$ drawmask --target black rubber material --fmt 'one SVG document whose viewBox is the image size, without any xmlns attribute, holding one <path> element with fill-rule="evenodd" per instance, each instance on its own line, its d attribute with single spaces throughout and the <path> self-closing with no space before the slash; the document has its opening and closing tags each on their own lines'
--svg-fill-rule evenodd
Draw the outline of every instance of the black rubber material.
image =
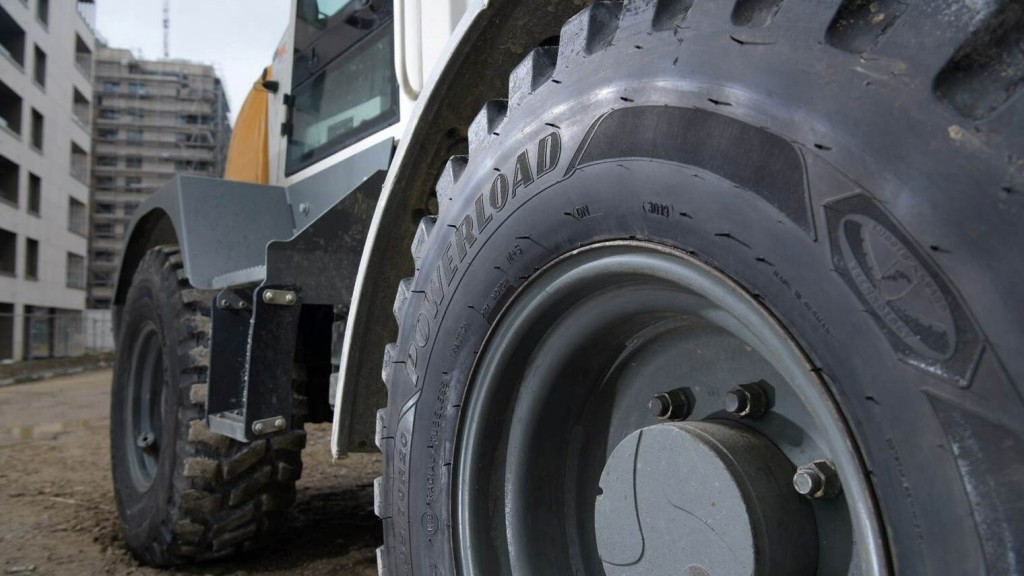
<svg viewBox="0 0 1024 576">
<path fill-rule="evenodd" d="M 384 522 L 386 544 L 377 554 L 382 575 L 454 574 L 449 473 L 466 385 L 487 332 L 523 284 L 542 266 L 578 247 L 605 240 L 640 239 L 681 249 L 718 268 L 754 295 L 787 327 L 831 386 L 869 471 L 888 536 L 890 570 L 899 574 L 1017 574 L 1024 569 L 1024 401 L 1024 306 L 1020 299 L 1024 270 L 1017 246 L 1024 246 L 1024 106 L 1018 46 L 1024 32 L 1020 3 L 894 2 L 783 0 L 716 2 L 705 0 L 639 1 L 595 4 L 564 25 L 558 47 L 538 47 L 511 73 L 508 100 L 488 103 L 469 129 L 469 156 L 453 158 L 438 185 L 439 217 L 423 219 L 413 247 L 417 276 L 402 283 L 395 306 L 400 336 L 385 352 L 383 374 L 390 400 L 378 418 L 385 473 L 376 485 L 376 507 Z"/>
<path fill-rule="evenodd" d="M 116 502 L 128 548 L 142 562 L 158 566 L 222 558 L 253 548 L 263 537 L 282 526 L 285 512 L 295 500 L 295 484 L 302 471 L 301 452 L 307 439 L 303 427 L 305 408 L 301 377 L 297 377 L 293 430 L 245 445 L 209 431 L 204 417 L 209 363 L 210 305 L 215 292 L 192 289 L 186 279 L 177 246 L 163 246 L 152 249 L 143 259 L 134 276 L 123 311 L 115 364 L 111 411 L 111 455 Z M 145 325 L 157 325 L 165 369 L 161 439 L 157 468 L 151 484 L 141 491 L 132 479 L 127 434 L 130 387 L 128 372 L 133 341 Z"/>
</svg>

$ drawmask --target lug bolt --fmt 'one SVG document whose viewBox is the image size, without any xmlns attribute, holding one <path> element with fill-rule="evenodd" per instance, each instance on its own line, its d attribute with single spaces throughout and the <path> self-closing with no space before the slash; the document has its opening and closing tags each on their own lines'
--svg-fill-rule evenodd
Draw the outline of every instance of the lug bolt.
<svg viewBox="0 0 1024 576">
<path fill-rule="evenodd" d="M 740 385 L 730 391 L 726 395 L 724 404 L 725 410 L 741 418 L 758 418 L 764 415 L 769 409 L 769 396 L 762 385 L 754 383 Z"/>
<path fill-rule="evenodd" d="M 798 493 L 810 499 L 828 499 L 833 498 L 839 494 L 842 488 L 840 478 L 832 462 L 824 460 L 817 460 L 798 468 L 793 478 L 793 486 Z"/>
<path fill-rule="evenodd" d="M 144 432 L 138 435 L 136 441 L 137 446 L 145 452 L 152 452 L 155 447 L 155 437 L 152 433 Z"/>
<path fill-rule="evenodd" d="M 692 411 L 692 407 L 686 388 L 678 388 L 657 394 L 649 401 L 648 406 L 651 413 L 657 418 L 663 420 L 681 420 L 687 418 Z"/>
<path fill-rule="evenodd" d="M 269 303 L 274 301 L 275 297 L 275 293 L 272 291 L 268 290 L 263 293 L 263 299 L 264 301 Z"/>
</svg>

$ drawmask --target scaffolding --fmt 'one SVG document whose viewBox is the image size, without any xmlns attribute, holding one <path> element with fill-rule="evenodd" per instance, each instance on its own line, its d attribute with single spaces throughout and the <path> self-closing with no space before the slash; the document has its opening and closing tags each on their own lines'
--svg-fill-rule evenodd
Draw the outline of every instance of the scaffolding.
<svg viewBox="0 0 1024 576">
<path fill-rule="evenodd" d="M 211 65 L 172 59 L 149 61 L 137 57 L 129 51 L 100 46 L 96 61 L 92 198 L 92 228 L 90 232 L 90 264 L 88 302 L 89 308 L 108 308 L 112 300 L 116 272 L 127 227 L 136 208 L 148 196 L 177 173 L 219 178 L 223 173 L 230 133 L 227 100 L 220 77 Z"/>
</svg>

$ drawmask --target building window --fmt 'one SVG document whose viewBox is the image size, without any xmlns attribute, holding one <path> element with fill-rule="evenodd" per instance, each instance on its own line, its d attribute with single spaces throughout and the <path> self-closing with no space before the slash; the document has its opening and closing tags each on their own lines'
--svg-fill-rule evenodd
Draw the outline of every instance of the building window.
<svg viewBox="0 0 1024 576">
<path fill-rule="evenodd" d="M 137 108 L 130 108 L 125 110 L 126 116 L 129 120 L 138 121 L 144 119 L 144 110 Z"/>
<path fill-rule="evenodd" d="M 114 287 L 113 279 L 113 275 L 108 272 L 104 272 L 92 271 L 92 278 L 91 282 L 93 287 Z"/>
<path fill-rule="evenodd" d="M 75 118 L 85 126 L 88 126 L 90 121 L 90 111 L 91 107 L 89 101 L 77 88 L 73 88 L 73 114 Z"/>
<path fill-rule="evenodd" d="M 137 176 L 128 176 L 124 178 L 126 188 L 131 189 L 136 189 L 141 188 L 142 184 L 142 178 Z"/>
<path fill-rule="evenodd" d="M 104 81 L 102 84 L 102 91 L 105 93 L 118 93 L 120 90 L 120 83 L 113 81 Z"/>
<path fill-rule="evenodd" d="M 68 223 L 68 230 L 74 233 L 85 236 L 87 234 L 88 222 L 88 217 L 86 205 L 80 201 L 74 198 L 69 198 Z"/>
<path fill-rule="evenodd" d="M 126 202 L 123 206 L 123 212 L 125 216 L 132 216 L 140 204 L 132 202 Z"/>
<path fill-rule="evenodd" d="M 45 25 L 48 25 L 49 13 L 49 0 L 37 0 L 37 7 L 36 14 L 39 21 Z"/>
<path fill-rule="evenodd" d="M 136 95 L 145 95 L 147 92 L 145 83 L 133 82 L 129 82 L 127 85 L 127 90 L 129 94 Z"/>
<path fill-rule="evenodd" d="M 25 264 L 24 275 L 25 279 L 38 280 L 39 256 L 39 244 L 37 240 L 26 238 Z"/>
<path fill-rule="evenodd" d="M 15 63 L 19 68 L 24 68 L 24 58 L 25 36 L 24 30 L 20 27 L 7 11 L 0 7 L 0 54 L 6 57 Z"/>
<path fill-rule="evenodd" d="M 16 235 L 12 232 L 6 230 L 0 229 L 0 274 L 4 275 L 13 276 L 16 274 Z"/>
<path fill-rule="evenodd" d="M 110 239 L 114 238 L 114 225 L 111 223 L 96 223 L 94 226 L 94 237 L 98 239 Z"/>
<path fill-rule="evenodd" d="M 92 52 L 82 38 L 76 34 L 75 60 L 78 68 L 86 78 L 91 78 L 92 72 Z"/>
<path fill-rule="evenodd" d="M 85 260 L 83 256 L 78 255 L 71 253 L 67 253 L 67 259 L 66 282 L 67 287 L 77 289 L 85 289 Z"/>
<path fill-rule="evenodd" d="M 0 155 L 0 200 L 7 203 L 17 206 L 19 202 L 19 184 L 20 168 L 17 164 Z"/>
<path fill-rule="evenodd" d="M 14 305 L 10 303 L 0 303 L 0 360 L 8 360 L 13 359 L 14 347 Z"/>
<path fill-rule="evenodd" d="M 101 140 L 112 141 L 117 140 L 119 136 L 119 130 L 115 129 L 101 128 L 97 130 L 97 138 Z"/>
<path fill-rule="evenodd" d="M 98 156 L 97 159 L 97 166 L 104 167 L 116 167 L 118 164 L 118 160 L 116 156 Z"/>
<path fill-rule="evenodd" d="M 119 110 L 105 108 L 100 110 L 99 114 L 99 118 L 105 120 L 119 120 Z"/>
<path fill-rule="evenodd" d="M 45 53 L 36 44 L 34 51 L 34 81 L 41 87 L 45 87 L 46 83 L 47 57 Z"/>
<path fill-rule="evenodd" d="M 41 178 L 34 174 L 29 173 L 28 188 L 28 196 L 27 209 L 28 213 L 37 216 L 39 216 L 41 212 L 41 199 L 42 191 Z"/>
<path fill-rule="evenodd" d="M 43 151 L 44 139 L 44 118 L 42 114 L 33 108 L 31 114 L 31 146 L 41 153 Z"/>
<path fill-rule="evenodd" d="M 71 146 L 71 175 L 83 182 L 87 182 L 88 179 L 89 161 L 88 153 L 72 141 Z"/>
<path fill-rule="evenodd" d="M 115 263 L 115 255 L 113 251 L 109 250 L 96 250 L 93 254 L 93 262 L 98 263 Z"/>
<path fill-rule="evenodd" d="M 97 188 L 104 189 L 110 189 L 114 188 L 116 184 L 115 177 L 111 176 L 97 176 L 95 180 Z"/>
<path fill-rule="evenodd" d="M 22 117 L 22 98 L 5 84 L 0 81 L 0 127 L 5 128 L 17 135 L 21 135 Z"/>
<path fill-rule="evenodd" d="M 97 202 L 94 204 L 95 210 L 95 214 L 100 215 L 114 215 L 116 212 L 115 208 L 115 204 L 110 202 Z"/>
<path fill-rule="evenodd" d="M 137 156 L 130 156 L 125 158 L 126 167 L 131 168 L 140 169 L 142 166 L 142 158 Z"/>
<path fill-rule="evenodd" d="M 128 141 L 143 141 L 143 131 L 139 130 L 126 130 L 126 136 Z"/>
</svg>

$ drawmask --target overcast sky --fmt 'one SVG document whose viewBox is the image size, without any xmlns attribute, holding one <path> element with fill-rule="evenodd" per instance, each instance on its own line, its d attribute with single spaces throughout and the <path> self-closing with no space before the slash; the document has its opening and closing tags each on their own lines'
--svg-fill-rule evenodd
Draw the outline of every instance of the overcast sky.
<svg viewBox="0 0 1024 576">
<path fill-rule="evenodd" d="M 275 50 L 287 25 L 291 0 L 170 0 L 170 58 L 181 58 L 214 65 L 226 88 L 233 121 L 249 89 L 264 67 L 270 64 Z M 99 35 L 112 47 L 127 48 L 146 59 L 158 59 L 163 57 L 163 0 L 96 0 L 96 16 Z"/>
</svg>

